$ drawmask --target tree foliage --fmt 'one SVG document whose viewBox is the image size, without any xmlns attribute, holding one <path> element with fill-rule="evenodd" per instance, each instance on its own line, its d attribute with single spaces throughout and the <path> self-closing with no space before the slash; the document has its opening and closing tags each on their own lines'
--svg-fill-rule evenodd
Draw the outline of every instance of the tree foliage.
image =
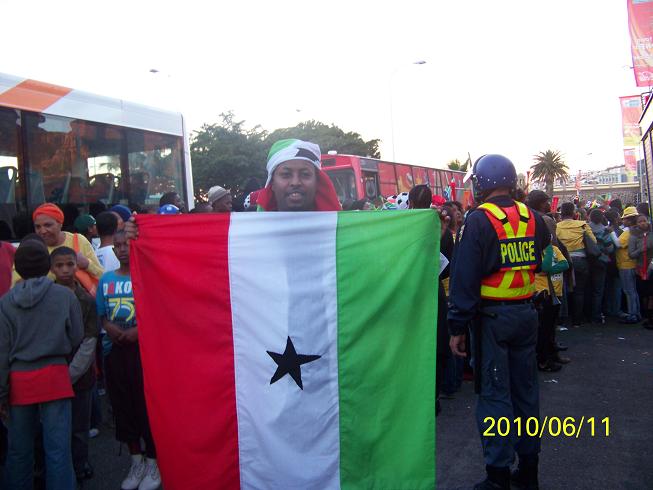
<svg viewBox="0 0 653 490">
<path fill-rule="evenodd" d="M 248 130 L 244 126 L 245 121 L 236 121 L 233 112 L 219 114 L 222 122 L 214 124 L 205 124 L 193 135 L 190 146 L 195 196 L 198 200 L 203 199 L 211 186 L 218 185 L 231 190 L 236 195 L 247 179 L 254 177 L 264 182 L 266 174 L 265 168 L 267 147 L 266 142 L 267 133 L 258 126 Z"/>
<path fill-rule="evenodd" d="M 270 146 L 275 142 L 281 139 L 296 138 L 313 142 L 319 145 L 323 153 L 333 150 L 339 153 L 366 156 L 373 158 L 380 158 L 379 145 L 380 140 L 376 139 L 364 141 L 360 134 L 355 132 L 346 132 L 334 125 L 328 125 L 318 121 L 312 120 L 299 123 L 296 127 L 278 129 L 272 132 L 268 135 L 267 140 Z"/>
<path fill-rule="evenodd" d="M 220 114 L 221 122 L 213 124 L 206 124 L 193 135 L 190 146 L 195 194 L 196 199 L 204 199 L 209 188 L 215 185 L 219 185 L 231 190 L 232 195 L 236 196 L 235 202 L 236 208 L 244 196 L 240 196 L 245 186 L 250 187 L 252 178 L 257 179 L 262 187 L 266 179 L 266 167 L 267 153 L 274 142 L 288 138 L 297 138 L 317 143 L 324 153 L 331 150 L 343 153 L 380 158 L 379 139 L 364 141 L 360 134 L 353 132 L 346 132 L 334 125 L 329 125 L 313 120 L 300 123 L 294 127 L 278 129 L 269 133 L 257 125 L 250 129 L 245 128 L 245 121 L 238 121 L 232 111 Z"/>
<path fill-rule="evenodd" d="M 549 196 L 553 196 L 553 187 L 556 179 L 560 179 L 566 181 L 568 177 L 568 168 L 563 157 L 559 151 L 547 150 L 534 155 L 534 163 L 531 167 L 532 173 L 531 178 L 536 181 L 545 183 L 546 192 Z"/>
</svg>

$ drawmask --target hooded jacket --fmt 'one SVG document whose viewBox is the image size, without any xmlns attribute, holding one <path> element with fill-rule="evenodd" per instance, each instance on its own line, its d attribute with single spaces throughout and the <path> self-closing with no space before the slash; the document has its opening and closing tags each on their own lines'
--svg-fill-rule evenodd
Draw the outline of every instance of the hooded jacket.
<svg viewBox="0 0 653 490">
<path fill-rule="evenodd" d="M 66 380 L 72 391 L 68 371 L 67 360 L 84 337 L 80 305 L 74 293 L 66 287 L 55 284 L 48 277 L 38 277 L 19 282 L 16 286 L 0 299 L 0 402 L 10 395 L 10 403 L 14 404 L 17 396 L 20 401 L 15 404 L 35 403 L 61 398 Z M 21 393 L 9 393 L 19 389 Z M 25 387 L 29 396 L 25 397 Z"/>
<path fill-rule="evenodd" d="M 609 255 L 615 251 L 615 246 L 610 232 L 607 231 L 607 226 L 601 223 L 595 223 L 590 221 L 589 225 L 596 239 L 599 249 L 601 253 L 598 258 L 605 263 L 609 263 L 610 259 Z"/>
</svg>

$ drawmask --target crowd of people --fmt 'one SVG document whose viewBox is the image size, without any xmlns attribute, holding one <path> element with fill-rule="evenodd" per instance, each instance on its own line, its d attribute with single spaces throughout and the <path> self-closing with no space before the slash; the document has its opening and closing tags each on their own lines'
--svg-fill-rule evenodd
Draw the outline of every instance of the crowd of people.
<svg viewBox="0 0 653 490">
<path fill-rule="evenodd" d="M 577 328 L 585 324 L 603 325 L 607 319 L 627 324 L 643 323 L 644 328 L 651 329 L 651 307 L 650 268 L 653 250 L 648 203 L 622 205 L 621 200 L 599 203 L 595 201 L 587 206 L 581 206 L 577 202 L 564 202 L 555 210 L 551 210 L 551 199 L 542 190 L 530 191 L 525 200 L 529 207 L 542 215 L 551 234 L 551 248 L 545 251 L 542 272 L 549 272 L 546 281 L 540 274 L 537 289 L 536 302 L 540 308 L 540 320 L 543 325 L 542 338 L 538 345 L 539 368 L 543 371 L 557 371 L 570 360 L 555 352 L 566 348 L 555 342 L 555 327 Z"/>
<path fill-rule="evenodd" d="M 3 242 L 0 250 L 0 412 L 2 430 L 5 486 L 14 489 L 31 488 L 34 480 L 51 489 L 75 489 L 94 475 L 88 456 L 89 438 L 96 437 L 101 417 L 99 398 L 106 390 L 115 424 L 116 439 L 127 446 L 131 457 L 131 466 L 121 485 L 124 490 L 153 490 L 161 484 L 156 458 L 156 449 L 148 423 L 129 261 L 130 240 L 138 238 L 138 227 L 131 208 L 121 204 L 91 214 L 82 214 L 67 224 L 62 208 L 47 202 L 32 212 L 34 232 L 24 237 L 18 247 Z M 551 197 L 536 189 L 522 196 L 527 206 L 517 205 L 516 221 L 534 212 L 542 226 L 525 233 L 539 236 L 537 248 L 498 245 L 504 261 L 529 263 L 514 274 L 534 274 L 534 295 L 526 295 L 537 311 L 537 367 L 544 372 L 556 371 L 571 360 L 560 353 L 568 348 L 555 340 L 557 328 L 577 328 L 588 322 L 603 324 L 608 317 L 628 324 L 645 320 L 645 328 L 653 328 L 653 292 L 649 279 L 653 248 L 647 204 L 624 206 L 617 200 L 586 208 L 566 201 L 557 209 L 551 209 Z M 331 211 L 372 212 L 377 210 L 436 209 L 441 219 L 441 268 L 438 307 L 437 411 L 441 410 L 439 397 L 451 397 L 459 390 L 468 369 L 471 346 L 447 342 L 464 330 L 450 294 L 450 263 L 460 260 L 459 244 L 466 225 L 465 216 L 475 213 L 457 201 L 433 195 L 428 185 L 417 185 L 409 192 L 374 202 L 363 199 L 339 204 L 331 179 L 321 170 L 319 146 L 299 140 L 284 140 L 273 145 L 268 156 L 266 186 L 245 196 L 245 211 Z M 216 185 L 209 190 L 206 202 L 198 203 L 190 213 L 232 213 L 232 196 L 228 190 Z M 188 212 L 178 193 L 171 192 L 160 197 L 159 214 L 176 214 Z M 484 204 L 486 212 L 497 214 L 497 233 L 501 233 L 500 205 Z M 447 311 L 453 305 L 452 315 L 456 328 L 450 328 Z M 498 196 L 509 204 L 513 202 L 508 196 Z"/>
</svg>

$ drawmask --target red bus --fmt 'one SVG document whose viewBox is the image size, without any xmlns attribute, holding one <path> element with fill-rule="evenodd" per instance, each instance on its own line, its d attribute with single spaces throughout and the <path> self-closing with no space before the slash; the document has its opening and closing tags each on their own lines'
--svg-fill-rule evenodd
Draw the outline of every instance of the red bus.
<svg viewBox="0 0 653 490">
<path fill-rule="evenodd" d="M 342 203 L 348 199 L 356 200 L 365 198 L 372 200 L 379 196 L 387 197 L 403 192 L 407 192 L 416 185 L 424 184 L 429 185 L 434 195 L 439 195 L 451 200 L 457 200 L 465 206 L 471 205 L 471 190 L 463 185 L 464 172 L 397 163 L 351 155 L 335 154 L 328 154 L 321 157 L 322 169 L 328 174 L 335 186 L 339 198 Z M 455 196 L 449 196 L 453 188 L 455 186 Z"/>
</svg>

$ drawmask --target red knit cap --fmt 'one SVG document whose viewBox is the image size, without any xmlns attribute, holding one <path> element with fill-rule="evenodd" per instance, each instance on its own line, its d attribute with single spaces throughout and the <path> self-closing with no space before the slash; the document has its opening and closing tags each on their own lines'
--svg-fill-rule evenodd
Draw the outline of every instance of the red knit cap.
<svg viewBox="0 0 653 490">
<path fill-rule="evenodd" d="M 48 216 L 52 218 L 59 223 L 63 225 L 64 219 L 64 214 L 62 210 L 56 205 L 51 203 L 45 203 L 36 208 L 32 216 L 33 221 L 35 221 L 37 216 L 44 215 Z"/>
</svg>

